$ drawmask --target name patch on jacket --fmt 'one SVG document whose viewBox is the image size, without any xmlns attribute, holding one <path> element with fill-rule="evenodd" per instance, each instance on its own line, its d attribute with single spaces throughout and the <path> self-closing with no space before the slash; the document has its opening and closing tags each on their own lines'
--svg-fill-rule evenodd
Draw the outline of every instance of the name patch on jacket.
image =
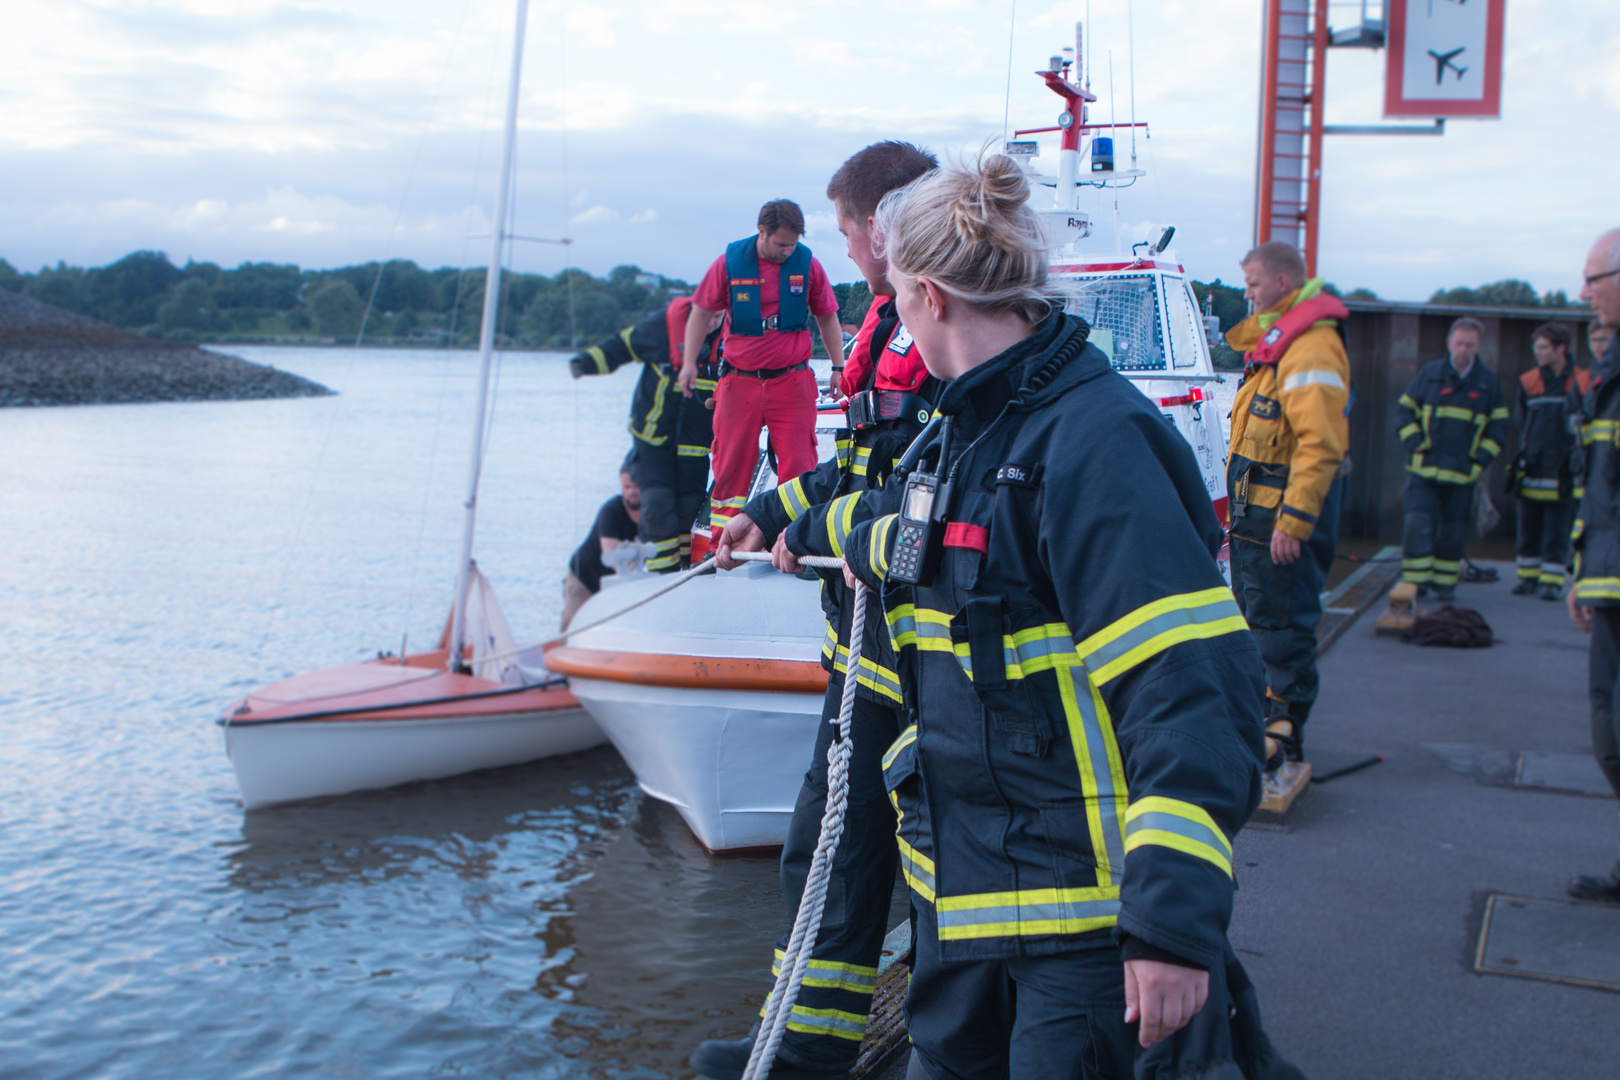
<svg viewBox="0 0 1620 1080">
<path fill-rule="evenodd" d="M 1016 464 L 1010 463 L 1002 465 L 996 470 L 995 481 L 996 485 L 1008 485 L 1029 488 L 1038 487 L 1043 468 L 1042 464 Z"/>
<path fill-rule="evenodd" d="M 804 293 L 805 289 L 805 275 L 789 275 L 789 292 L 793 295 L 800 295 Z"/>
<path fill-rule="evenodd" d="M 912 334 L 902 325 L 897 330 L 887 345 L 888 350 L 903 356 L 909 353 L 913 344 Z"/>
<path fill-rule="evenodd" d="M 1280 415 L 1280 401 L 1257 394 L 1252 400 L 1249 413 L 1257 418 L 1265 420 L 1277 419 Z"/>
</svg>

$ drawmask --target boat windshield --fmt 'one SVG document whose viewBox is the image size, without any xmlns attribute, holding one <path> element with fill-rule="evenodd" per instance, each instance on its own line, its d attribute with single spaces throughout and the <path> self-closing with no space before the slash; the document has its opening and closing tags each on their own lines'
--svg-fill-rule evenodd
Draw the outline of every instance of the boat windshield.
<svg viewBox="0 0 1620 1080">
<path fill-rule="evenodd" d="M 1166 369 L 1167 359 L 1159 314 L 1158 291 L 1152 274 L 1138 273 L 1068 280 L 1065 284 L 1070 294 L 1064 309 L 1085 319 L 1092 328 L 1089 340 L 1103 351 L 1116 370 L 1134 372 Z"/>
</svg>

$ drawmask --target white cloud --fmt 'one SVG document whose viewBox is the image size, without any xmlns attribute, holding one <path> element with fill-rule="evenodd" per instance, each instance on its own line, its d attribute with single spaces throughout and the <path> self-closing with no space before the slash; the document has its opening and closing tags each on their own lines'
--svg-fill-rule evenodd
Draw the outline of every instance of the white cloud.
<svg viewBox="0 0 1620 1080">
<path fill-rule="evenodd" d="M 486 232 L 512 19 L 509 1 L 347 0 L 340 6 L 293 0 L 84 0 L 10 0 L 0 52 L 0 176 L 0 254 L 19 266 L 105 262 L 140 247 L 226 262 L 262 258 L 329 266 L 398 254 L 445 265 L 463 261 L 467 234 Z M 598 273 L 625 261 L 690 280 L 727 241 L 745 233 L 764 198 L 792 196 L 811 214 L 813 242 L 835 280 L 854 280 L 821 198 L 828 175 L 852 151 L 877 137 L 909 137 L 939 152 L 972 152 L 1003 129 L 1053 124 L 1059 102 L 1031 73 L 1073 37 L 1074 0 L 1019 0 L 1008 92 L 1008 6 L 964 0 L 763 4 L 755 0 L 534 0 L 528 36 L 519 151 L 518 232 L 549 237 L 591 224 L 570 251 L 520 251 L 529 268 L 553 273 L 565 258 Z M 1515 276 L 1572 292 L 1587 236 L 1610 223 L 1611 132 L 1620 118 L 1620 39 L 1609 0 L 1515 0 L 1510 6 L 1503 120 L 1451 123 L 1444 138 L 1331 139 L 1324 167 L 1323 271 L 1342 286 L 1368 285 L 1386 296 L 1425 297 L 1437 287 Z M 1122 221 L 1177 224 L 1176 244 L 1194 276 L 1232 278 L 1251 231 L 1260 14 L 1255 0 L 1163 0 L 1148 6 L 1095 5 L 1087 35 L 1097 119 L 1135 114 L 1154 125 L 1137 149 L 1151 175 L 1118 196 Z M 1330 62 L 1329 123 L 1378 122 L 1382 55 L 1336 49 Z M 1113 196 L 1091 192 L 1084 201 L 1100 241 L 1112 240 Z M 1054 141 L 1043 134 L 1046 170 L 1055 172 Z"/>
<path fill-rule="evenodd" d="M 617 211 L 599 204 L 573 215 L 570 219 L 570 223 L 581 224 L 602 224 L 620 221 L 620 216 Z"/>
</svg>

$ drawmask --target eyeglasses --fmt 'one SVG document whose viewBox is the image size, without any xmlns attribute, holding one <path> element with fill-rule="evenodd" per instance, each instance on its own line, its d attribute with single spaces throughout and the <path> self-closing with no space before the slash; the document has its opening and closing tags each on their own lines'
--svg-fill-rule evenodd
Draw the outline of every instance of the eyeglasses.
<svg viewBox="0 0 1620 1080">
<path fill-rule="evenodd" d="M 1594 275 L 1583 275 L 1585 281 L 1588 286 L 1597 281 L 1616 275 L 1620 275 L 1620 267 L 1609 271 Z"/>
</svg>

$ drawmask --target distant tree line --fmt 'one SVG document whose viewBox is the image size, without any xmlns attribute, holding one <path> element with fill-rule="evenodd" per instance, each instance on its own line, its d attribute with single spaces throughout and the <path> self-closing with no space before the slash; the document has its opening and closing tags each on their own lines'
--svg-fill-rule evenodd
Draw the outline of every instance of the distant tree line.
<svg viewBox="0 0 1620 1080">
<path fill-rule="evenodd" d="M 64 264 L 22 274 L 0 259 L 0 287 L 127 329 L 170 340 L 355 340 L 363 326 L 365 341 L 467 345 L 478 340 L 484 296 L 485 271 L 445 267 L 428 271 L 405 259 L 324 270 L 305 270 L 295 265 L 247 262 L 231 270 L 203 261 L 176 266 L 161 252 L 139 251 L 103 267 L 85 269 Z M 590 343 L 614 333 L 691 289 L 687 282 L 647 273 L 635 266 L 619 266 L 602 279 L 572 268 L 553 276 L 519 273 L 502 275 L 503 299 L 499 338 L 506 345 L 564 348 Z"/>
</svg>

